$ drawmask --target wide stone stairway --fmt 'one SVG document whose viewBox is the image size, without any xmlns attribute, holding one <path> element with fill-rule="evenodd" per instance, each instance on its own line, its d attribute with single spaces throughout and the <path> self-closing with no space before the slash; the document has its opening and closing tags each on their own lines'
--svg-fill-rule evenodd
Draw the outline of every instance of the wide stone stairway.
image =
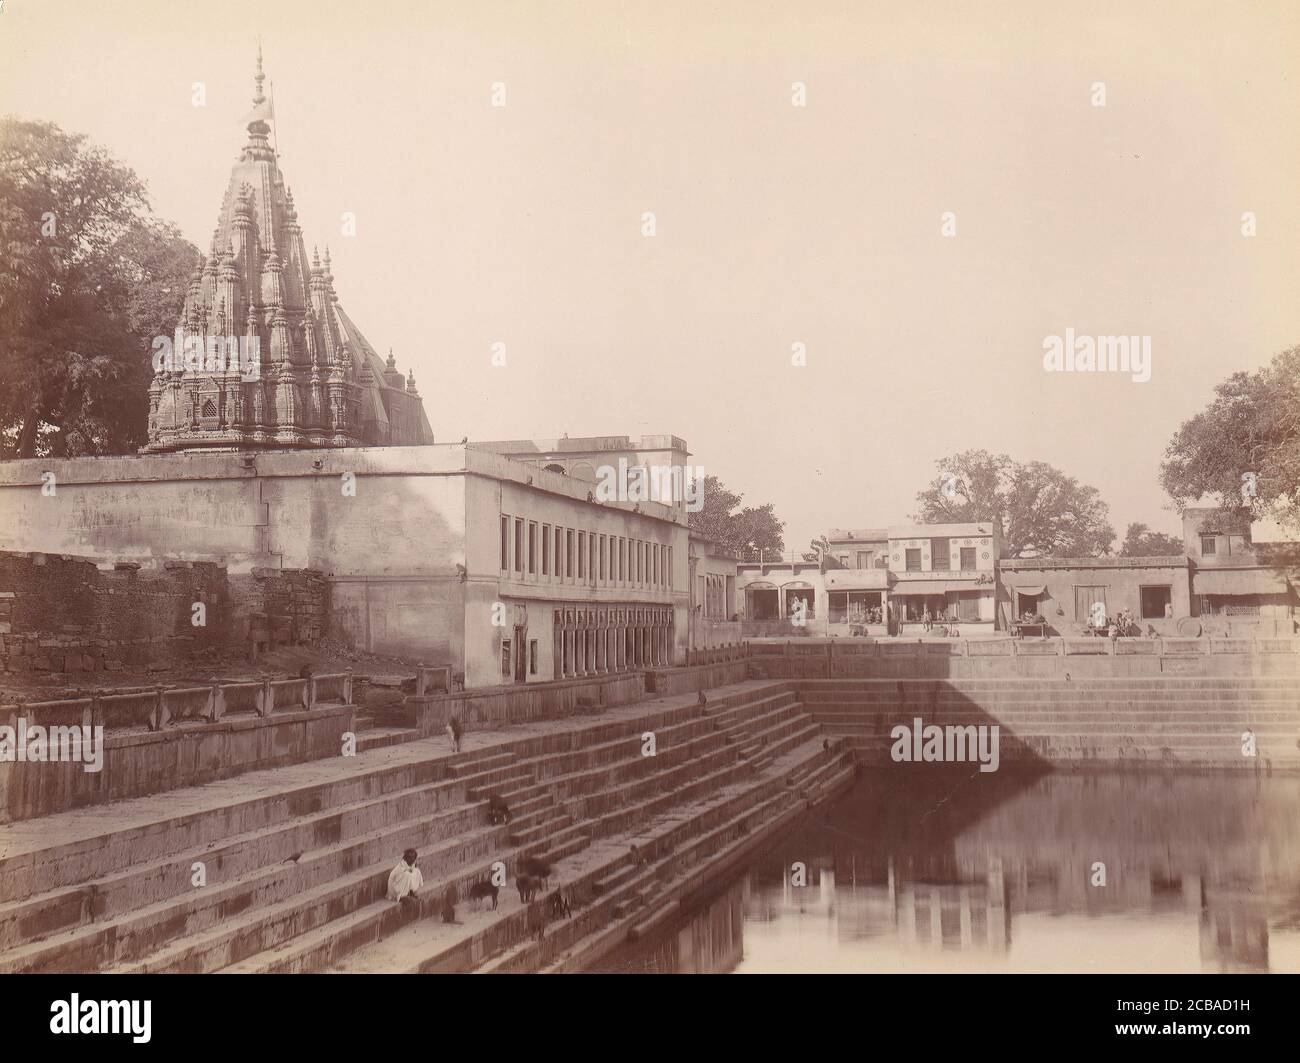
<svg viewBox="0 0 1300 1063">
<path fill-rule="evenodd" d="M 0 836 L 0 972 L 93 971 L 149 972 L 534 969 L 561 961 L 564 949 L 596 934 L 624 935 L 636 920 L 656 918 L 692 866 L 736 848 L 847 784 L 854 772 L 849 745 L 833 739 L 800 707 L 791 684 L 751 682 L 718 689 L 702 707 L 693 695 L 638 702 L 601 713 L 469 734 L 459 755 L 444 738 L 370 745 L 357 757 L 338 757 L 9 825 Z M 425 885 L 416 904 L 399 905 L 385 899 L 387 875 L 405 848 L 417 848 Z M 541 899 L 525 906 L 515 893 L 516 869 L 530 855 L 555 865 Z M 499 861 L 509 877 L 496 910 L 476 911 L 466 898 Z M 488 792 L 504 797 L 513 813 L 505 825 L 487 822 Z M 548 900 L 561 889 L 574 914 L 547 927 Z M 443 923 L 438 915 L 449 889 L 458 897 L 455 923 Z"/>
<path fill-rule="evenodd" d="M 794 680 L 800 704 L 831 734 L 846 738 L 867 764 L 890 760 L 891 728 L 920 718 L 924 725 L 999 725 L 1002 762 L 1041 761 L 1056 767 L 1156 765 L 1261 770 L 1300 768 L 1300 677 L 1220 678 L 1162 676 L 1154 678 L 1005 679 L 951 680 Z M 1242 755 L 1246 731 L 1253 735 L 1256 757 Z"/>
</svg>

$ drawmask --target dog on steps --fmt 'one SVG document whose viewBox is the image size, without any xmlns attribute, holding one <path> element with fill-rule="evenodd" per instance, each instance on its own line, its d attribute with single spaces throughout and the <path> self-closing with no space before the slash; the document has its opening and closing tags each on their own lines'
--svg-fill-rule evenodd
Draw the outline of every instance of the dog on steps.
<svg viewBox="0 0 1300 1063">
<path fill-rule="evenodd" d="M 529 874 L 522 874 L 517 877 L 517 887 L 521 903 L 530 904 L 541 888 L 541 882 Z"/>
<path fill-rule="evenodd" d="M 553 871 L 552 865 L 538 857 L 525 857 L 519 865 L 523 873 L 541 883 L 543 888 L 549 888 L 549 879 Z"/>
<path fill-rule="evenodd" d="M 547 908 L 549 919 L 556 920 L 571 917 L 572 910 L 569 900 L 564 894 L 562 890 L 557 889 L 549 898 Z"/>
<path fill-rule="evenodd" d="M 510 821 L 511 815 L 508 804 L 498 793 L 494 791 L 488 793 L 488 822 L 493 825 L 501 825 Z"/>
<path fill-rule="evenodd" d="M 443 894 L 440 910 L 441 917 L 443 924 L 453 924 L 457 922 L 456 917 L 455 906 L 458 899 L 455 886 L 449 886 Z"/>
<path fill-rule="evenodd" d="M 469 897 L 477 909 L 481 907 L 483 901 L 490 899 L 492 910 L 497 910 L 498 904 L 499 887 L 494 884 L 490 880 L 477 882 L 472 885 L 469 892 Z"/>
</svg>

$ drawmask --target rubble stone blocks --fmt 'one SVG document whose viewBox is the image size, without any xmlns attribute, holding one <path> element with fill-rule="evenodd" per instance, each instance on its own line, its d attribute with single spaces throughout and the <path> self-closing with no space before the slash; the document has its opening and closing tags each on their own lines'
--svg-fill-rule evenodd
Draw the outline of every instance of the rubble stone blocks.
<svg viewBox="0 0 1300 1063">
<path fill-rule="evenodd" d="M 206 649 L 243 650 L 251 639 L 247 616 L 267 607 L 267 598 L 285 603 L 273 619 L 271 637 L 278 643 L 315 644 L 324 634 L 328 621 L 328 582 L 316 572 L 266 569 L 261 577 L 228 575 L 224 567 L 214 562 L 169 560 L 146 572 L 140 563 L 120 562 L 102 568 L 86 558 L 0 551 L 0 586 L 11 588 L 0 592 L 0 667 L 11 672 L 30 670 L 64 672 L 119 670 L 125 663 L 141 667 L 181 662 Z M 205 626 L 192 626 L 192 605 L 198 600 L 208 606 Z"/>
</svg>

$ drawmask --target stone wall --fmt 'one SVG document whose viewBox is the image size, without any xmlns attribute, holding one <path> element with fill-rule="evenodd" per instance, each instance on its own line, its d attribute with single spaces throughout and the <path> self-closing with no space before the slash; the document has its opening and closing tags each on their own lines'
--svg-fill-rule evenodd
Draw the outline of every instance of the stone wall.
<svg viewBox="0 0 1300 1063">
<path fill-rule="evenodd" d="M 0 552 L 0 668 L 9 673 L 96 673 L 174 664 L 204 653 L 241 651 L 248 647 L 253 616 L 267 618 L 261 626 L 277 630 L 277 642 L 311 643 L 322 637 L 328 618 L 328 587 L 318 573 L 254 569 L 251 574 L 230 576 L 223 565 L 196 561 L 169 561 L 148 568 L 138 563 L 98 564 L 89 558 L 37 553 Z M 195 604 L 203 604 L 203 624 L 195 625 Z"/>
<path fill-rule="evenodd" d="M 219 683 L 187 688 L 118 688 L 79 698 L 0 707 L 0 822 L 34 817 L 111 800 L 149 794 L 236 775 L 246 771 L 340 754 L 344 734 L 354 729 L 351 672 L 296 679 Z"/>
<path fill-rule="evenodd" d="M 934 639 L 922 641 L 883 640 L 878 642 L 804 638 L 786 641 L 750 642 L 748 675 L 754 679 L 841 678 L 1042 678 L 1180 675 L 1229 676 L 1300 675 L 1300 638 L 1222 639 L 1112 639 L 1091 637 L 1035 639 Z"/>
<path fill-rule="evenodd" d="M 235 580 L 269 570 L 314 571 L 326 575 L 331 591 L 326 634 L 368 653 L 400 655 L 462 671 L 470 688 L 499 683 L 504 629 L 491 623 L 497 603 L 530 606 L 535 617 L 555 608 L 671 607 L 674 615 L 674 660 L 683 660 L 687 649 L 687 528 L 679 513 L 656 503 L 595 502 L 590 483 L 459 444 L 315 450 L 0 461 L 0 550 L 76 555 L 107 567 L 120 561 L 140 564 L 142 574 L 169 561 L 212 562 L 227 569 L 234 606 L 245 615 L 262 611 L 245 602 Z M 560 576 L 547 563 L 500 565 L 500 520 L 503 515 L 547 526 L 668 546 L 672 576 L 668 586 L 627 578 Z M 548 679 L 552 656 L 544 623 L 529 638 L 539 639 L 539 679 Z"/>
<path fill-rule="evenodd" d="M 263 717 L 244 715 L 172 729 L 103 735 L 103 768 L 92 772 L 77 762 L 0 763 L 0 822 L 31 818 L 119 799 L 147 795 L 238 775 L 248 771 L 341 755 L 343 736 L 354 729 L 354 707 L 336 705 Z M 12 710 L 3 721 L 10 726 L 16 717 Z"/>
<path fill-rule="evenodd" d="M 595 713 L 604 708 L 639 701 L 644 695 L 646 687 L 643 672 L 635 671 L 599 677 L 507 686 L 442 694 L 407 697 L 402 705 L 389 711 L 381 721 L 386 724 L 416 728 L 422 736 L 442 734 L 451 715 L 457 716 L 466 731 L 481 727 L 492 727 L 524 722 L 565 718 L 582 713 Z"/>
</svg>

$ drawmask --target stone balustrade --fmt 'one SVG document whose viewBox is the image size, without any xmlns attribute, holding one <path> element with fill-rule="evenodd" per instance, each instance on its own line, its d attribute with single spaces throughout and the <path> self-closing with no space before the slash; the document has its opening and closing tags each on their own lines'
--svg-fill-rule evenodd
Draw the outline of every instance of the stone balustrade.
<svg viewBox="0 0 1300 1063">
<path fill-rule="evenodd" d="M 276 713 L 311 711 L 322 706 L 351 706 L 353 674 L 349 671 L 278 680 L 266 678 L 259 681 L 215 682 L 202 686 L 139 689 L 120 692 L 96 691 L 85 697 L 29 703 L 0 707 L 0 723 L 8 715 L 22 715 L 29 724 L 102 727 L 107 731 L 135 729 L 158 731 L 187 723 L 216 723 L 228 717 L 268 717 Z"/>
</svg>

